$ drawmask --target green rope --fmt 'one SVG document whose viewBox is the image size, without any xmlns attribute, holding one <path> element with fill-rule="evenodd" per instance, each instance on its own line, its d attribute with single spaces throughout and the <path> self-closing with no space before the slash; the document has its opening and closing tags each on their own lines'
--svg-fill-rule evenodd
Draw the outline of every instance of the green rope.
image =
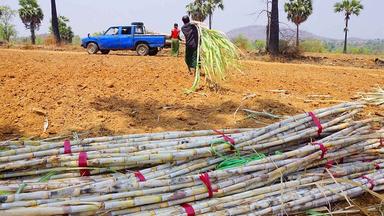
<svg viewBox="0 0 384 216">
<path fill-rule="evenodd" d="M 231 168 L 238 167 L 242 166 L 252 161 L 260 160 L 265 158 L 266 157 L 263 153 L 259 153 L 254 155 L 246 157 L 238 156 L 232 157 L 228 157 L 215 168 L 218 170 L 222 170 Z"/>
<path fill-rule="evenodd" d="M 240 155 L 240 151 L 236 148 L 230 143 L 222 140 L 221 140 L 211 143 L 211 151 L 213 154 L 218 156 L 224 160 L 221 163 L 217 165 L 216 169 L 219 170 L 227 169 L 241 166 L 246 164 L 252 161 L 262 159 L 266 157 L 265 155 L 261 153 L 262 154 L 257 153 L 251 156 L 245 157 L 244 157 Z M 234 147 L 235 149 L 235 155 L 233 156 L 227 156 L 220 153 L 213 147 L 218 144 L 222 144 L 225 143 Z"/>
<path fill-rule="evenodd" d="M 212 142 L 210 148 L 213 155 L 217 155 L 219 157 L 223 159 L 223 161 L 216 166 L 216 170 L 223 170 L 242 166 L 252 161 L 260 160 L 265 158 L 267 157 L 264 153 L 260 153 L 256 152 L 256 153 L 250 156 L 241 156 L 239 149 L 236 148 L 235 147 L 235 146 L 228 142 L 221 140 L 216 141 Z M 219 145 L 217 144 L 226 144 L 230 145 L 234 148 L 235 148 L 235 154 L 234 156 L 230 156 L 224 155 L 219 152 L 215 149 L 215 145 Z M 275 155 L 281 155 L 284 153 L 280 151 L 275 151 Z"/>
</svg>

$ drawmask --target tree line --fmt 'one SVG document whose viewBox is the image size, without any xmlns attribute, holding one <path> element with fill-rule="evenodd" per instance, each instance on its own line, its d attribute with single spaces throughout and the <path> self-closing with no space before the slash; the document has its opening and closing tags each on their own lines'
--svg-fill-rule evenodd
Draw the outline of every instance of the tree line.
<svg viewBox="0 0 384 216">
<path fill-rule="evenodd" d="M 267 0 L 267 11 L 268 21 L 266 33 L 266 48 L 271 54 L 275 55 L 279 54 L 279 37 L 280 33 L 279 28 L 279 4 L 278 0 Z M 284 4 L 284 9 L 287 14 L 287 19 L 296 25 L 296 46 L 299 47 L 299 26 L 309 18 L 313 11 L 312 0 L 290 0 Z M 188 14 L 195 20 L 203 22 L 209 17 L 209 27 L 212 28 L 212 15 L 216 8 L 224 10 L 224 5 L 223 0 L 195 0 L 186 6 Z M 334 5 L 334 11 L 337 13 L 341 12 L 345 14 L 345 26 L 344 31 L 345 35 L 343 52 L 347 53 L 347 43 L 349 27 L 349 21 L 352 15 L 358 16 L 364 7 L 359 0 L 343 0 Z"/>
<path fill-rule="evenodd" d="M 34 44 L 36 43 L 36 31 L 38 31 L 41 25 L 44 18 L 44 14 L 41 8 L 36 0 L 19 0 L 19 5 L 20 7 L 18 11 L 13 10 L 7 6 L 0 6 L 0 35 L 5 41 L 9 42 L 11 37 L 16 36 L 16 32 L 15 27 L 12 22 L 17 13 L 18 14 L 26 29 L 30 30 L 31 43 Z M 68 24 L 69 23 L 69 19 L 63 16 L 57 16 L 56 2 L 55 0 L 51 0 L 51 16 L 52 14 L 51 24 L 49 28 L 50 33 L 54 36 L 56 44 L 62 44 L 60 42 L 71 43 L 74 36 L 72 29 Z"/>
</svg>

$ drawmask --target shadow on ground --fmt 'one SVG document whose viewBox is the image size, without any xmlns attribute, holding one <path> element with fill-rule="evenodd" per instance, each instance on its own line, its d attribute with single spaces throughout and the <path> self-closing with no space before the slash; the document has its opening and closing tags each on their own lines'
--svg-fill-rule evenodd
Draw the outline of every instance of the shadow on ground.
<svg viewBox="0 0 384 216">
<path fill-rule="evenodd" d="M 91 103 L 91 107 L 97 111 L 108 112 L 120 115 L 127 120 L 127 127 L 144 128 L 150 129 L 157 128 L 164 130 L 189 130 L 212 129 L 220 125 L 221 128 L 235 128 L 258 127 L 262 125 L 249 118 L 241 111 L 244 108 L 260 111 L 265 111 L 279 115 L 293 115 L 302 111 L 289 105 L 283 104 L 276 100 L 264 99 L 255 99 L 243 102 L 239 109 L 240 104 L 232 101 L 228 101 L 214 104 L 210 103 L 193 106 L 186 104 L 169 104 L 161 103 L 154 99 L 147 99 L 143 101 L 124 99 L 117 96 L 110 97 L 103 97 L 97 98 Z M 277 120 L 266 119 L 266 123 L 270 123 Z M 235 119 L 234 113 L 239 108 Z"/>
<path fill-rule="evenodd" d="M 24 137 L 24 133 L 21 132 L 20 129 L 14 126 L 8 125 L 0 125 L 0 136 L 1 140 L 6 140 L 17 139 L 23 137 Z"/>
</svg>

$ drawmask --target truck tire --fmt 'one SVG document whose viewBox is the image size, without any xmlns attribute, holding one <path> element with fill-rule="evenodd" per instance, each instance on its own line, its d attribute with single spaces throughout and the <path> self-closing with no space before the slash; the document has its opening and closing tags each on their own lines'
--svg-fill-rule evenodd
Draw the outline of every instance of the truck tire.
<svg viewBox="0 0 384 216">
<path fill-rule="evenodd" d="M 137 54 L 140 56 L 144 56 L 148 55 L 149 51 L 150 50 L 148 45 L 146 44 L 142 44 L 144 43 L 137 45 L 136 50 Z"/>
<path fill-rule="evenodd" d="M 110 50 L 101 50 L 101 53 L 104 55 L 106 55 L 110 53 Z"/>
<path fill-rule="evenodd" d="M 158 48 L 154 48 L 150 49 L 148 54 L 151 56 L 153 56 L 157 55 L 159 51 Z"/>
<path fill-rule="evenodd" d="M 92 42 L 88 44 L 87 47 L 87 52 L 90 54 L 96 54 L 99 50 L 98 45 L 95 43 Z"/>
</svg>

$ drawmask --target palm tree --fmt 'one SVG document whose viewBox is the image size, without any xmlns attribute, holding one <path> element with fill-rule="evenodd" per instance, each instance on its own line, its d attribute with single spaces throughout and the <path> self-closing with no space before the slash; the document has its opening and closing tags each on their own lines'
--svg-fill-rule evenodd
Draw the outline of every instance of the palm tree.
<svg viewBox="0 0 384 216">
<path fill-rule="evenodd" d="M 51 4 L 52 22 L 52 31 L 53 33 L 57 44 L 60 44 L 61 40 L 59 28 L 59 23 L 57 13 L 56 7 L 56 3 L 55 0 L 51 0 Z"/>
<path fill-rule="evenodd" d="M 195 0 L 186 6 L 187 12 L 192 18 L 193 20 L 197 21 L 202 22 L 207 18 L 208 14 L 205 6 L 203 0 Z"/>
<path fill-rule="evenodd" d="M 36 0 L 19 0 L 20 9 L 19 10 L 19 15 L 22 21 L 27 29 L 30 29 L 31 35 L 31 40 L 32 44 L 35 44 L 36 37 L 35 34 L 35 30 L 38 30 L 44 17 L 42 10 L 38 4 Z"/>
<path fill-rule="evenodd" d="M 344 47 L 344 53 L 347 53 L 347 46 L 348 28 L 349 20 L 351 15 L 354 15 L 359 16 L 360 13 L 364 8 L 360 1 L 361 0 L 342 0 L 342 2 L 336 3 L 334 6 L 334 10 L 336 13 L 340 12 L 344 12 L 345 14 L 345 26 L 344 30 L 345 34 Z"/>
<path fill-rule="evenodd" d="M 289 2 L 285 3 L 285 8 L 284 6 L 285 11 L 287 14 L 287 19 L 294 23 L 296 26 L 296 46 L 299 47 L 299 25 L 307 20 L 310 15 L 311 15 L 313 10 L 312 5 L 312 0 L 290 0 Z"/>
<path fill-rule="evenodd" d="M 279 17 L 278 4 L 278 0 L 272 0 L 271 18 L 270 31 L 270 35 L 268 48 L 270 53 L 273 55 L 277 55 L 279 52 Z"/>
<path fill-rule="evenodd" d="M 218 8 L 222 10 L 224 10 L 224 7 L 223 0 L 208 0 L 204 3 L 206 3 L 207 11 L 209 18 L 209 29 L 212 29 L 212 19 L 213 13 L 216 8 Z"/>
<path fill-rule="evenodd" d="M 209 16 L 209 27 L 211 30 L 212 26 L 212 19 L 213 13 L 217 7 L 218 8 L 222 10 L 225 8 L 224 7 L 223 0 L 194 0 L 194 1 L 186 6 L 187 12 L 191 17 L 192 15 L 192 19 L 200 22 L 204 22 Z"/>
</svg>

